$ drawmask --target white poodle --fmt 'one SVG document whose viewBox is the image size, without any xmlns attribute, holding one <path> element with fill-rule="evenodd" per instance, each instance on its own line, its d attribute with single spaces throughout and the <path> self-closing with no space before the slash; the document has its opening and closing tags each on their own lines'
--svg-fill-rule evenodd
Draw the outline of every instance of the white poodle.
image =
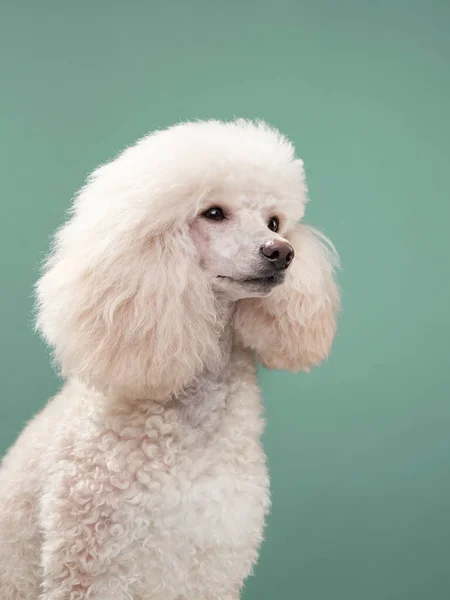
<svg viewBox="0 0 450 600">
<path fill-rule="evenodd" d="M 226 123 L 216 121 L 188 123 L 148 135 L 111 162 L 95 170 L 77 196 L 68 221 L 56 234 L 53 249 L 37 287 L 39 329 L 51 346 L 66 382 L 61 392 L 32 420 L 4 459 L 0 474 L 0 600 L 237 600 L 244 581 L 256 561 L 269 505 L 269 480 L 260 439 L 263 426 L 261 397 L 257 386 L 255 358 L 270 369 L 306 370 L 326 357 L 334 336 L 339 298 L 333 275 L 334 252 L 323 236 L 300 222 L 307 195 L 302 161 L 295 158 L 292 143 L 266 124 L 240 120 Z"/>
</svg>

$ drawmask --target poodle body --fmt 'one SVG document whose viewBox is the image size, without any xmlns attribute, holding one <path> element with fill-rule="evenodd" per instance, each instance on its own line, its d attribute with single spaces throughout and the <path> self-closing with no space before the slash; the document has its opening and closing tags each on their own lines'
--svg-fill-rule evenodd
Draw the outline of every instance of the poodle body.
<svg viewBox="0 0 450 600">
<path fill-rule="evenodd" d="M 30 422 L 3 461 L 0 473 L 0 598 L 7 600 L 238 600 L 243 583 L 256 562 L 269 503 L 269 480 L 260 439 L 263 430 L 262 405 L 256 378 L 256 359 L 269 368 L 306 370 L 327 356 L 335 331 L 338 295 L 333 276 L 333 251 L 319 233 L 299 223 L 307 198 L 302 163 L 294 157 L 291 143 L 264 123 L 237 122 L 209 122 L 185 124 L 148 136 L 96 171 L 77 197 L 68 222 L 57 233 L 54 246 L 37 287 L 38 327 L 54 350 L 55 359 L 66 381 L 60 393 Z"/>
<path fill-rule="evenodd" d="M 269 500 L 265 458 L 259 440 L 262 427 L 260 398 L 256 383 L 254 362 L 248 352 L 234 352 L 222 379 L 204 380 L 193 395 L 187 395 L 182 403 L 169 407 L 156 402 L 115 404 L 100 394 L 92 392 L 76 381 L 69 381 L 65 387 L 29 425 L 5 461 L 0 477 L 1 489 L 8 489 L 8 498 L 0 501 L 2 547 L 0 568 L 2 599 L 38 599 L 43 574 L 40 564 L 43 560 L 48 578 L 44 599 L 92 598 L 110 600 L 160 598 L 237 598 L 240 586 L 255 562 Z"/>
</svg>

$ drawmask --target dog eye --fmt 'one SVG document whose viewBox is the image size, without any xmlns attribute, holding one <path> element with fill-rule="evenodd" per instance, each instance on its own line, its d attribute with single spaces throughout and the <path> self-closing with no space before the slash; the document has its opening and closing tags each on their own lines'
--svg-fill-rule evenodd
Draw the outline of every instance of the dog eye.
<svg viewBox="0 0 450 600">
<path fill-rule="evenodd" d="M 203 213 L 203 216 L 208 219 L 212 220 L 219 221 L 223 220 L 225 217 L 223 210 L 219 207 L 211 207 Z"/>
<path fill-rule="evenodd" d="M 279 225 L 279 221 L 277 217 L 271 217 L 268 222 L 268 227 L 271 231 L 276 232 L 278 231 Z"/>
</svg>

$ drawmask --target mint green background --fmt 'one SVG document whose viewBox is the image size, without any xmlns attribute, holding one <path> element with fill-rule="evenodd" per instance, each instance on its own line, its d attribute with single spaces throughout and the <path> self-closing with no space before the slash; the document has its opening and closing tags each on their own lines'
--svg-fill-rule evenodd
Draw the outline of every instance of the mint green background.
<svg viewBox="0 0 450 600">
<path fill-rule="evenodd" d="M 344 268 L 340 276 L 344 306 L 339 335 L 328 363 L 308 376 L 261 372 L 268 422 L 265 438 L 273 484 L 273 507 L 258 567 L 245 592 L 245 600 L 301 599 L 312 600 L 441 600 L 450 598 L 450 315 L 449 246 L 450 206 L 450 2 L 434 0 L 248 1 L 124 2 L 116 1 L 40 2 L 28 0 L 2 4 L 0 20 L 1 219 L 0 228 L 1 292 L 0 296 L 1 348 L 0 452 L 10 445 L 25 422 L 58 387 L 46 350 L 31 330 L 32 286 L 50 234 L 62 220 L 71 198 L 90 170 L 147 131 L 187 118 L 263 117 L 291 136 L 306 164 L 312 200 L 306 219 L 328 233 L 340 251 Z"/>
</svg>

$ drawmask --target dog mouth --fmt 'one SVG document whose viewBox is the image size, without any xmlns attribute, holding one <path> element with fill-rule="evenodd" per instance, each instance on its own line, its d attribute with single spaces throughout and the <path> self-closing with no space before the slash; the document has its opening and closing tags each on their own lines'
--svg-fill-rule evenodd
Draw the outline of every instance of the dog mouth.
<svg viewBox="0 0 450 600">
<path fill-rule="evenodd" d="M 281 284 L 284 280 L 285 273 L 275 273 L 277 274 L 265 275 L 259 277 L 247 278 L 236 278 L 225 276 L 218 276 L 218 278 L 223 279 L 240 284 L 241 285 L 255 287 L 270 287 L 275 286 Z"/>
</svg>

